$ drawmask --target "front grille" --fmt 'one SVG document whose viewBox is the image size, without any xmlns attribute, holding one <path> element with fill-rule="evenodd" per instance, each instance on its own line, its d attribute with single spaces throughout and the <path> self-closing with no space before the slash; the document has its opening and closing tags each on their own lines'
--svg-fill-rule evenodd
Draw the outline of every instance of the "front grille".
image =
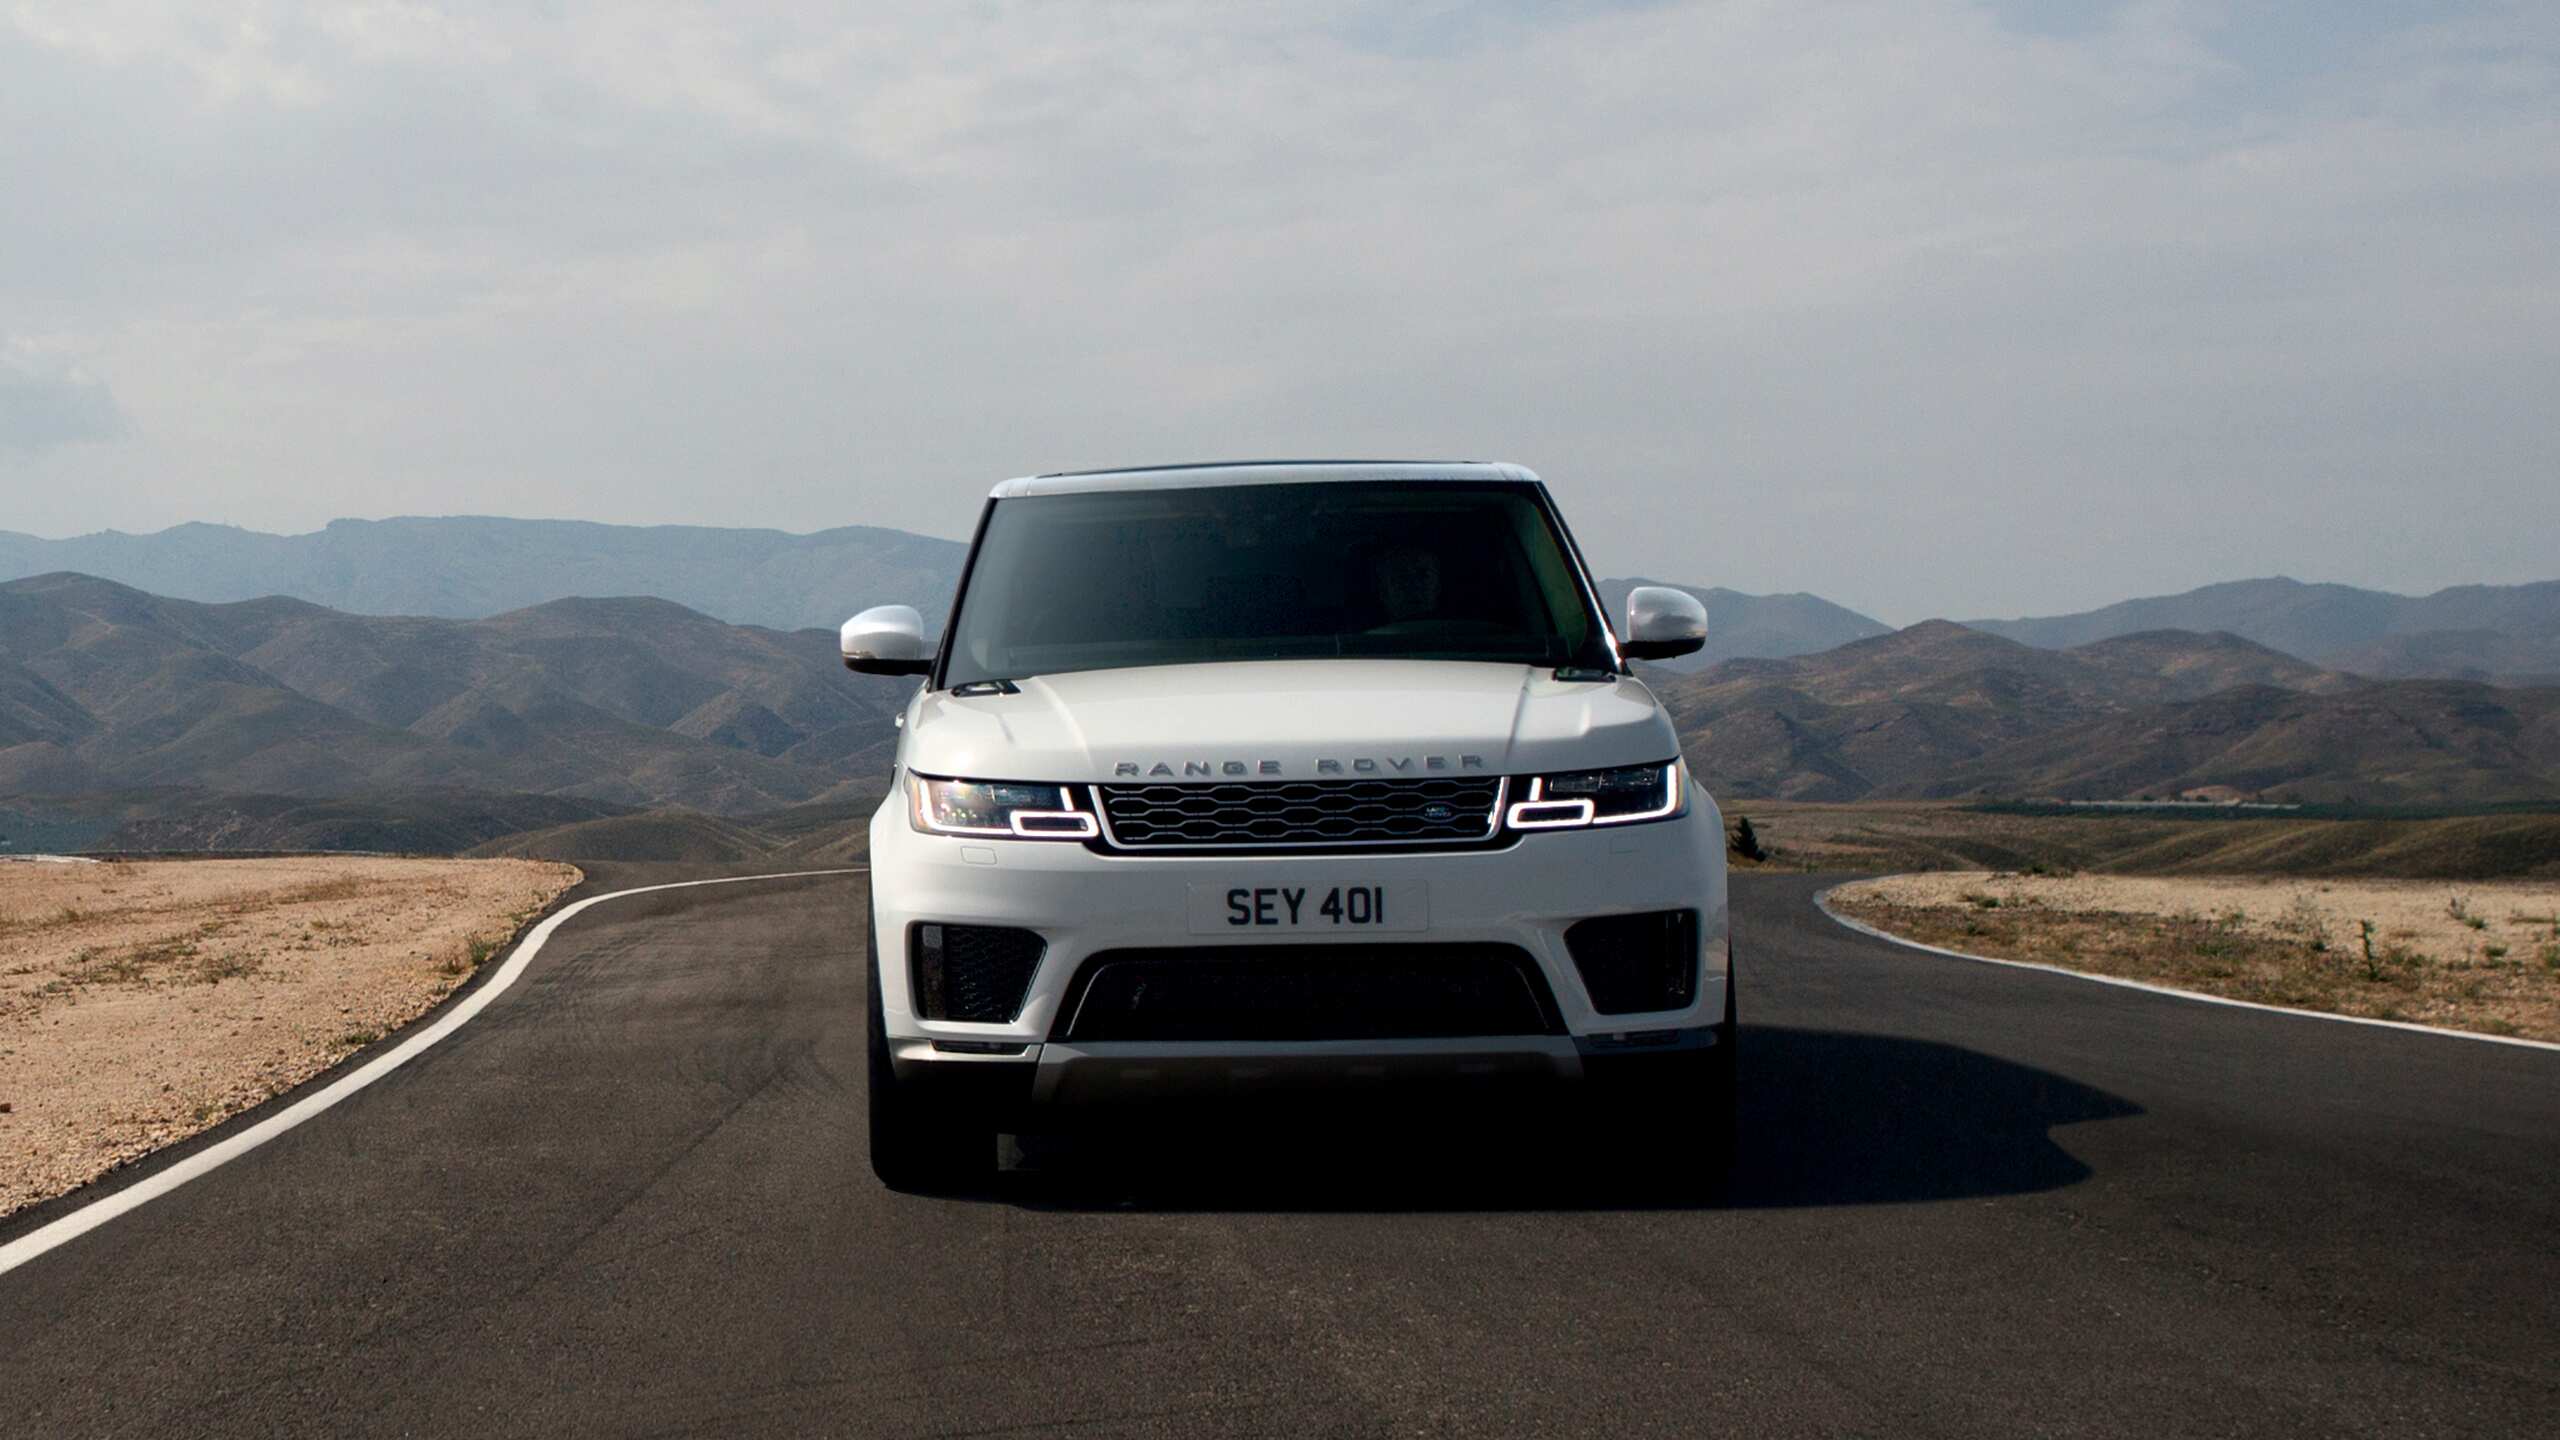
<svg viewBox="0 0 2560 1440">
<path fill-rule="evenodd" d="M 912 928 L 910 951 L 915 1008 L 922 1018 L 1003 1024 L 1017 1018 L 1046 944 L 1036 932 L 1008 927 L 919 923 Z"/>
<path fill-rule="evenodd" d="M 1697 992 L 1696 914 L 1683 910 L 1611 916 L 1582 920 L 1568 929 L 1565 941 L 1596 1011 L 1605 1015 L 1684 1009 L 1693 1002 Z"/>
<path fill-rule="evenodd" d="M 1249 783 L 1098 785 L 1109 841 L 1126 848 L 1427 845 L 1481 843 L 1495 834 L 1504 787 L 1498 776 Z"/>
<path fill-rule="evenodd" d="M 1415 1039 L 1562 1033 L 1551 993 L 1531 958 L 1516 946 L 1490 943 L 1451 944 L 1214 946 L 1098 952 L 1081 967 L 1061 1007 L 1056 1038 L 1071 1041 L 1301 1041 Z"/>
</svg>

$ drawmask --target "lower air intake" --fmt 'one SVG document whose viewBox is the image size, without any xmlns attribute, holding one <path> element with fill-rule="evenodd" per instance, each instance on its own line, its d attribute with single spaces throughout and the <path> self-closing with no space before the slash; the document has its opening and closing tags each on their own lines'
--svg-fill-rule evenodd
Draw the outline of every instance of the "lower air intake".
<svg viewBox="0 0 2560 1440">
<path fill-rule="evenodd" d="M 1696 999 L 1698 974 L 1697 917 L 1693 911 L 1680 910 L 1601 917 L 1579 921 L 1566 932 L 1566 942 L 1595 1010 L 1603 1015 L 1683 1010 Z"/>
<path fill-rule="evenodd" d="M 1061 1009 L 1056 1038 L 1068 1041 L 1297 1041 L 1418 1039 L 1562 1033 L 1551 995 L 1532 959 L 1517 947 L 1499 944 L 1397 944 L 1140 949 L 1099 952 L 1082 966 Z"/>
<path fill-rule="evenodd" d="M 921 923 L 913 926 L 909 948 L 914 1001 L 918 1015 L 928 1019 L 1005 1024 L 1017 1018 L 1046 944 L 1036 932 L 1010 927 Z"/>
</svg>

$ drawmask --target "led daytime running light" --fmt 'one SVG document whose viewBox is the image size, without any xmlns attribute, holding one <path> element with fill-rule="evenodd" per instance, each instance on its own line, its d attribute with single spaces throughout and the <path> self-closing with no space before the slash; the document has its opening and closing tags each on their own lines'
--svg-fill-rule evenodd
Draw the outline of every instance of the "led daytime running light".
<svg viewBox="0 0 2560 1440">
<path fill-rule="evenodd" d="M 1527 798 L 1510 806 L 1505 817 L 1509 827 L 1516 830 L 1537 830 L 1579 828 L 1635 823 L 1666 818 L 1681 812 L 1684 801 L 1680 761 L 1676 760 L 1658 766 L 1624 767 L 1628 770 L 1653 771 L 1662 787 L 1662 803 L 1639 812 L 1601 815 L 1597 801 L 1589 796 L 1556 797 L 1547 795 L 1547 776 L 1531 777 Z M 1576 772 L 1581 773 L 1624 773 L 1620 772 Z"/>
<path fill-rule="evenodd" d="M 1596 802 L 1586 797 L 1548 799 L 1543 796 L 1544 777 L 1532 778 L 1528 798 L 1511 806 L 1506 819 L 1512 828 L 1527 830 L 1585 827 L 1595 822 Z"/>
<path fill-rule="evenodd" d="M 1099 835 L 1099 825 L 1095 815 L 1076 809 L 1071 789 L 1062 786 L 970 781 L 909 775 L 912 826 L 923 833 L 968 837 L 1082 840 Z M 980 809 L 992 823 L 981 824 L 955 823 L 945 817 L 952 801 L 969 791 L 985 792 Z M 1047 803 L 1013 804 L 994 798 L 999 788 L 1031 792 Z"/>
</svg>

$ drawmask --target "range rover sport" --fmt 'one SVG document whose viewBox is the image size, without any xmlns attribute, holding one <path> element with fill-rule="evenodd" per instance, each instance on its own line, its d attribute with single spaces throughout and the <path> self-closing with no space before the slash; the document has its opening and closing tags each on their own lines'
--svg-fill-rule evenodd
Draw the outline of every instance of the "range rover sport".
<svg viewBox="0 0 2560 1440">
<path fill-rule="evenodd" d="M 868 609 L 841 629 L 842 658 L 857 672 L 924 677 L 905 709 L 891 792 L 871 821 L 870 1142 L 875 1171 L 898 1189 L 962 1186 L 994 1167 L 996 1137 L 1072 1107 L 1297 1085 L 1531 1074 L 1564 1083 L 1630 1073 L 1649 1115 L 1708 1146 L 1729 1122 L 1737 1040 L 1723 824 L 1713 800 L 1687 775 L 1671 721 L 1628 663 L 1697 650 L 1705 611 L 1683 591 L 1638 587 L 1613 634 L 1585 565 L 1538 476 L 1508 464 L 1325 462 L 1215 465 L 1046 475 L 1003 482 L 986 503 L 939 646 L 905 605 Z"/>
</svg>

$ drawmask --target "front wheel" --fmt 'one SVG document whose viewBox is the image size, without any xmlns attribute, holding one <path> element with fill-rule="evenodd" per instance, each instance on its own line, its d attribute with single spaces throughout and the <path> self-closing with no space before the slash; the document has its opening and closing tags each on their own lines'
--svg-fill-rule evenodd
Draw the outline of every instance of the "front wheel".
<svg viewBox="0 0 2560 1440">
<path fill-rule="evenodd" d="M 886 1033 L 875 921 L 868 928 L 868 1120 L 870 1159 L 876 1176 L 891 1190 L 922 1194 L 950 1194 L 983 1186 L 995 1171 L 995 1130 L 982 1119 L 898 1080 Z"/>
</svg>

